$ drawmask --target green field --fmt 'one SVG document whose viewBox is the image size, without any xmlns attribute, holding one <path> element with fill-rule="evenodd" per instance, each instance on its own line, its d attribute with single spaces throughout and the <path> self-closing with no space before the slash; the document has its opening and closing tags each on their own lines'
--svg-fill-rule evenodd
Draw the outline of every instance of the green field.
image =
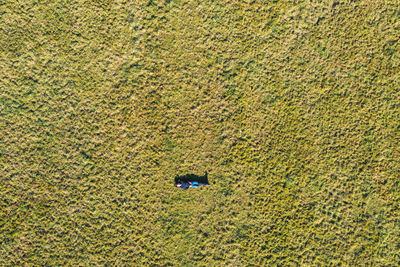
<svg viewBox="0 0 400 267">
<path fill-rule="evenodd" d="M 0 266 L 7 266 L 298 266 L 399 266 L 400 259 L 400 2 L 396 0 L 329 0 L 325 1 L 261 0 L 206 1 L 157 0 L 6 0 L 0 3 Z M 190 173 L 202 175 L 207 171 L 212 185 L 184 191 L 174 187 L 174 176 Z"/>
</svg>

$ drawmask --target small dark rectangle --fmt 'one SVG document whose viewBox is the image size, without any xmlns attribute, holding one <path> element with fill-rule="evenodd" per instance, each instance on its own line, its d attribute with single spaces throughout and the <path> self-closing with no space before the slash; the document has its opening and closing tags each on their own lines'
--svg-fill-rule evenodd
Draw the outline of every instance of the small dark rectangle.
<svg viewBox="0 0 400 267">
<path fill-rule="evenodd" d="M 201 176 L 193 174 L 190 174 L 178 176 L 175 177 L 175 187 L 181 188 L 185 190 L 189 188 L 195 188 L 201 186 L 209 185 L 208 177 L 208 173 L 206 171 L 205 175 Z"/>
</svg>

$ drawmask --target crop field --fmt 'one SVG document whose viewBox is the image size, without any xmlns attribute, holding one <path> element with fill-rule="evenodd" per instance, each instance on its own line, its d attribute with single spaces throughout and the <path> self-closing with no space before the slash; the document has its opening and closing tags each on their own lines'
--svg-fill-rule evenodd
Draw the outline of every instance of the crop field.
<svg viewBox="0 0 400 267">
<path fill-rule="evenodd" d="M 267 0 L 114 0 L 3 0 L 0 6 L 0 266 L 372 266 L 398 266 L 400 261 L 400 2 L 396 0 Z M 190 174 L 203 175 L 207 170 L 210 185 L 182 190 L 174 186 L 175 176 Z"/>
</svg>

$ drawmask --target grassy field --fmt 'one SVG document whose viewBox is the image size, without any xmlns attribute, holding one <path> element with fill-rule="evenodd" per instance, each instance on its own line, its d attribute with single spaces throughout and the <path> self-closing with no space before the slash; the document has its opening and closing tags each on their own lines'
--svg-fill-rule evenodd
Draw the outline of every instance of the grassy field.
<svg viewBox="0 0 400 267">
<path fill-rule="evenodd" d="M 0 266 L 68 265 L 73 266 L 115 265 L 150 266 L 397 266 L 400 262 L 400 5 L 396 0 L 279 1 L 245 0 L 220 1 L 145 0 L 13 0 L 0 3 Z M 211 186 L 183 191 L 173 187 L 174 176 L 190 173 L 202 175 L 208 170 Z"/>
</svg>

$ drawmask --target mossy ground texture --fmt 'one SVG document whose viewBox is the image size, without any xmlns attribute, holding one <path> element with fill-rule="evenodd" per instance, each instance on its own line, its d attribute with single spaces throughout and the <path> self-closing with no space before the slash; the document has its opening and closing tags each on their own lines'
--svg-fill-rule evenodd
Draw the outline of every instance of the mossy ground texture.
<svg viewBox="0 0 400 267">
<path fill-rule="evenodd" d="M 291 1 L 234 0 L 230 1 L 51 0 L 0 1 L 0 265 L 59 265 L 82 266 L 104 265 L 169 266 L 305 266 L 394 266 L 400 263 L 400 7 L 398 1 L 383 0 Z M 175 175 L 191 173 L 202 175 L 207 169 L 211 186 L 183 191 L 173 187 Z"/>
</svg>

